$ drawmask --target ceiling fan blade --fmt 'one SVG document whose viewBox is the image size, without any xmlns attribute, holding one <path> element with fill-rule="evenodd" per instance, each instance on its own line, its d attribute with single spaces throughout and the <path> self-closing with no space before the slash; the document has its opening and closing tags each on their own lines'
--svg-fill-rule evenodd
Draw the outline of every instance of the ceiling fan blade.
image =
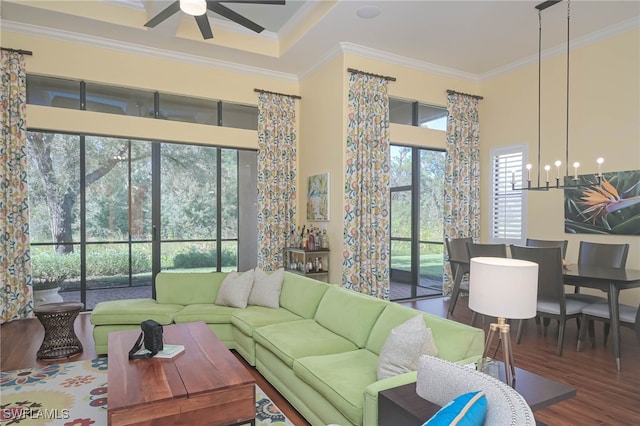
<svg viewBox="0 0 640 426">
<path fill-rule="evenodd" d="M 177 0 L 170 5 L 150 20 L 143 25 L 146 27 L 152 28 L 156 26 L 180 10 L 179 0 Z"/>
<path fill-rule="evenodd" d="M 249 29 L 258 33 L 262 32 L 265 28 L 250 20 L 221 4 L 216 1 L 208 0 L 207 3 L 207 8 L 212 11 L 245 27 Z"/>
<path fill-rule="evenodd" d="M 267 4 L 280 5 L 284 5 L 286 4 L 285 0 L 219 0 L 219 2 L 228 3 L 238 3 L 259 4 Z"/>
<path fill-rule="evenodd" d="M 213 38 L 213 34 L 207 16 L 206 12 L 205 14 L 199 16 L 195 16 L 196 21 L 199 27 L 201 33 L 204 39 L 209 39 Z"/>
</svg>

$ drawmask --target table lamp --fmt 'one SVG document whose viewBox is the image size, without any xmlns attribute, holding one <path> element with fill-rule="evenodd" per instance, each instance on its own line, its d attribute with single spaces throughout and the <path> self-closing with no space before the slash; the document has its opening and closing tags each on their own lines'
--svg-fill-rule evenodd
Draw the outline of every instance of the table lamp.
<svg viewBox="0 0 640 426">
<path fill-rule="evenodd" d="M 515 378 L 515 371 L 510 334 L 510 325 L 506 323 L 506 319 L 527 319 L 535 317 L 537 309 L 538 263 L 516 259 L 485 257 L 475 257 L 470 260 L 469 303 L 470 309 L 481 314 L 497 318 L 498 323 L 492 323 L 488 333 L 481 362 L 485 360 L 490 347 L 497 331 L 503 347 L 506 384 L 513 386 Z"/>
</svg>

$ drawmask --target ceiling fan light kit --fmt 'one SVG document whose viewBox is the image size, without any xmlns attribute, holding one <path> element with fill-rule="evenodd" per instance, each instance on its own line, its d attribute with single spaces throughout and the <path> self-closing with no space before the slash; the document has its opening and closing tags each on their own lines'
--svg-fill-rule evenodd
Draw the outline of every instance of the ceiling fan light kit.
<svg viewBox="0 0 640 426">
<path fill-rule="evenodd" d="M 163 10 L 148 21 L 144 26 L 149 28 L 153 28 L 181 10 L 186 14 L 194 17 L 204 40 L 213 38 L 212 30 L 207 15 L 207 11 L 213 12 L 247 28 L 257 33 L 261 33 L 265 28 L 225 6 L 221 3 L 263 4 L 264 5 L 285 5 L 285 0 L 176 0 Z"/>
<path fill-rule="evenodd" d="M 180 8 L 183 12 L 189 15 L 194 16 L 199 16 L 205 14 L 207 9 L 207 5 L 206 0 L 179 0 Z"/>
</svg>

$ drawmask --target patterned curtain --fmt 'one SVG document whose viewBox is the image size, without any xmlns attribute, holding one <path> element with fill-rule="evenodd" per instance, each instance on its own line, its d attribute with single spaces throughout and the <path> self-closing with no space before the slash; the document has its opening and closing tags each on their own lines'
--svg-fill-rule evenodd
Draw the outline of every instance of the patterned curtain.
<svg viewBox="0 0 640 426">
<path fill-rule="evenodd" d="M 444 212 L 444 238 L 472 237 L 477 242 L 479 235 L 479 143 L 478 98 L 456 93 L 450 93 L 448 97 L 448 111 L 447 140 L 444 188 L 445 195 Z M 450 294 L 453 283 L 450 265 L 445 257 L 443 294 Z"/>
<path fill-rule="evenodd" d="M 2 50 L 1 57 L 2 88 L 0 94 L 0 110 L 2 133 L 2 143 L 0 147 L 0 284 L 2 291 L 0 323 L 31 316 L 33 312 L 33 302 L 30 251 L 27 171 L 26 104 L 26 74 L 23 54 Z"/>
<path fill-rule="evenodd" d="M 389 141 L 389 104 L 387 92 L 387 81 L 382 78 L 352 72 L 349 82 L 348 109 L 348 132 L 346 144 L 345 203 L 343 265 L 343 286 L 365 294 L 384 299 L 389 299 L 390 220 Z"/>
<path fill-rule="evenodd" d="M 261 93 L 259 97 L 258 136 L 258 174 L 257 178 L 258 194 L 258 266 L 267 272 L 283 267 L 283 252 L 287 237 L 295 225 L 297 195 L 296 186 L 297 173 L 296 168 L 296 139 L 295 101 L 291 97 L 265 93 Z"/>
</svg>

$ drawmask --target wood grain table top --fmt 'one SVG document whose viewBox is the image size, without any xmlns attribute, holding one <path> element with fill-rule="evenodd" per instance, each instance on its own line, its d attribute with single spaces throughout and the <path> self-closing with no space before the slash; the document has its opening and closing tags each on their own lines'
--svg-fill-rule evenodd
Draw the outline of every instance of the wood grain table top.
<svg viewBox="0 0 640 426">
<path fill-rule="evenodd" d="M 176 324 L 163 327 L 164 343 L 185 345 L 185 351 L 172 359 L 162 359 L 156 358 L 133 360 L 128 360 L 128 353 L 140 334 L 140 330 L 132 330 L 109 333 L 108 359 L 108 376 L 109 388 L 118 391 L 109 393 L 109 411 L 170 399 L 191 398 L 200 394 L 213 392 L 245 385 L 254 385 L 255 381 L 251 375 L 203 321 L 194 323 Z"/>
</svg>

